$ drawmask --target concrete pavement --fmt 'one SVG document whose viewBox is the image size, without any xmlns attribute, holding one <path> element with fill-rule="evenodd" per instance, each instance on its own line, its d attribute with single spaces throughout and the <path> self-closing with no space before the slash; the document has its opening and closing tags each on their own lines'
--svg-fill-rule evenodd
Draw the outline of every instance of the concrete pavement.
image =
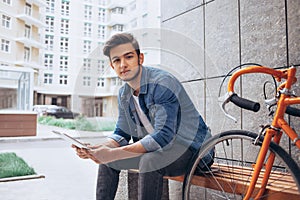
<svg viewBox="0 0 300 200">
<path fill-rule="evenodd" d="M 0 137 L 0 143 L 9 142 L 19 142 L 24 141 L 22 142 L 35 141 L 48 140 L 61 139 L 60 137 L 53 133 L 52 134 L 52 130 L 54 130 L 66 133 L 75 138 L 79 139 L 94 138 L 98 138 L 105 137 L 110 134 L 112 133 L 110 132 L 91 132 L 87 131 L 73 130 L 65 129 L 60 127 L 37 124 L 37 132 L 36 136 L 13 137 Z"/>
<path fill-rule="evenodd" d="M 14 152 L 25 160 L 29 165 L 33 167 L 38 174 L 46 176 L 43 178 L 18 181 L 0 182 L 0 199 L 3 200 L 74 200 L 94 200 L 98 165 L 90 160 L 83 160 L 77 157 L 73 149 L 56 135 L 50 132 L 54 129 L 60 131 L 65 132 L 84 142 L 95 142 L 103 140 L 109 132 L 103 132 L 99 133 L 73 130 L 68 130 L 52 126 L 38 125 L 37 136 L 23 137 L 0 137 L 0 152 Z M 122 172 L 118 191 L 116 199 L 121 200 L 128 199 L 127 192 L 127 179 L 126 172 Z"/>
</svg>

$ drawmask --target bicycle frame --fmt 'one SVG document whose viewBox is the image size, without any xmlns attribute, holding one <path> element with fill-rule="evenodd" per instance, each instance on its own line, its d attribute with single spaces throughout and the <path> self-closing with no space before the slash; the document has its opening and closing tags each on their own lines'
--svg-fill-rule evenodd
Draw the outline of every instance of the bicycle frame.
<svg viewBox="0 0 300 200">
<path fill-rule="evenodd" d="M 230 97 L 234 92 L 234 84 L 238 77 L 244 74 L 255 73 L 259 73 L 268 74 L 273 76 L 279 81 L 285 79 L 286 81 L 279 86 L 277 92 L 280 93 L 277 103 L 277 108 L 270 128 L 267 129 L 265 135 L 258 157 L 254 166 L 254 170 L 252 178 L 250 182 L 249 188 L 244 198 L 249 200 L 255 188 L 261 170 L 265 165 L 265 171 L 260 188 L 261 188 L 255 198 L 256 199 L 260 198 L 264 194 L 274 161 L 275 157 L 274 153 L 270 152 L 269 156 L 266 163 L 265 162 L 268 151 L 268 148 L 271 142 L 272 141 L 279 144 L 283 132 L 288 135 L 292 142 L 300 149 L 300 139 L 297 134 L 288 124 L 285 120 L 284 117 L 285 112 L 288 105 L 300 104 L 300 97 L 293 97 L 290 92 L 292 86 L 297 80 L 295 76 L 296 72 L 296 67 L 291 67 L 287 69 L 283 69 L 281 70 L 258 66 L 253 66 L 245 68 L 239 70 L 233 74 L 229 81 L 227 89 Z"/>
</svg>

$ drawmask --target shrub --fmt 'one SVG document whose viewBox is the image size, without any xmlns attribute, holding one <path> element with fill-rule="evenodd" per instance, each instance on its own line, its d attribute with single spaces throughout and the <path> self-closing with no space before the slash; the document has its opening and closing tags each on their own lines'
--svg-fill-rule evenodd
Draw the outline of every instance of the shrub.
<svg viewBox="0 0 300 200">
<path fill-rule="evenodd" d="M 63 128 L 69 129 L 73 129 L 85 131 L 92 131 L 96 132 L 103 131 L 110 131 L 114 130 L 115 126 L 115 122 L 109 121 L 105 121 L 95 122 L 93 123 L 83 116 L 80 116 L 75 119 L 61 119 L 63 118 L 57 119 L 56 118 L 49 116 L 42 116 L 38 118 L 38 123 L 46 125 L 62 127 Z"/>
<path fill-rule="evenodd" d="M 75 123 L 75 128 L 76 130 L 91 131 L 96 131 L 96 126 L 90 122 L 84 117 L 80 116 L 81 117 L 76 118 Z"/>
</svg>

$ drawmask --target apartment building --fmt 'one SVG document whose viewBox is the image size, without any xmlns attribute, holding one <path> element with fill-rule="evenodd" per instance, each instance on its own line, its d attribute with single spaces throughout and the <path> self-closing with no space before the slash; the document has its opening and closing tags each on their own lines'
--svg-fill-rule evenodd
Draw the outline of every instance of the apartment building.
<svg viewBox="0 0 300 200">
<path fill-rule="evenodd" d="M 160 21 L 159 0 L 155 0 L 150 4 L 145 0 L 140 1 L 136 0 L 83 0 L 79 1 L 63 0 L 46 0 L 47 5 L 44 10 L 46 27 L 43 33 L 43 37 L 45 48 L 43 56 L 43 61 L 44 69 L 40 71 L 39 76 L 38 83 L 35 88 L 35 104 L 50 104 L 61 105 L 69 108 L 74 111 L 82 113 L 89 117 L 97 116 L 112 117 L 117 116 L 117 96 L 119 87 L 123 84 L 110 67 L 107 58 L 102 55 L 102 47 L 107 38 L 118 32 L 146 29 L 141 32 L 141 37 L 148 37 L 146 28 L 152 27 L 159 28 Z M 159 53 L 148 50 L 147 54 L 149 63 L 159 63 Z M 150 58 L 155 58 L 155 61 Z"/>
<path fill-rule="evenodd" d="M 1 41 L 0 58 L 0 109 L 10 109 L 29 110 L 32 108 L 33 100 L 33 85 L 37 83 L 38 74 L 43 65 L 41 57 L 44 48 L 40 37 L 41 29 L 44 27 L 43 18 L 40 11 L 43 6 L 46 6 L 45 2 L 41 0 L 0 0 L 0 15 L 1 19 L 0 32 L 0 43 Z"/>
</svg>

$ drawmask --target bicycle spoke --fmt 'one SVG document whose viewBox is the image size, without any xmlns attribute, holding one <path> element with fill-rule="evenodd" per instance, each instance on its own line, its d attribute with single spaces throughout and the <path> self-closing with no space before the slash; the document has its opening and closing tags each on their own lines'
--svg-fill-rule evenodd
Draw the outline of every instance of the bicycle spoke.
<svg viewBox="0 0 300 200">
<path fill-rule="evenodd" d="M 232 134 L 217 136 L 207 143 L 199 154 L 198 163 L 213 147 L 215 150 L 215 154 L 214 163 L 210 171 L 201 175 L 204 178 L 200 178 L 202 183 L 204 183 L 206 193 L 202 191 L 204 188 L 197 186 L 193 186 L 193 190 L 189 191 L 191 184 L 192 175 L 185 185 L 185 189 L 184 194 L 186 199 L 189 199 L 190 193 L 195 193 L 192 195 L 198 197 L 195 199 L 230 199 L 234 200 L 239 199 L 243 199 L 244 195 L 247 191 L 254 169 L 252 165 L 255 163 L 258 152 L 261 146 L 252 144 L 257 134 L 253 134 L 247 135 L 250 133 L 243 131 L 233 131 Z M 286 167 L 291 165 L 286 163 L 282 157 L 288 157 L 288 155 L 282 154 L 281 156 L 281 150 L 275 149 L 275 151 L 272 146 L 272 151 L 274 151 L 277 158 L 275 161 L 276 164 L 272 170 L 272 178 L 269 183 L 273 188 L 277 184 L 282 184 L 286 181 L 284 174 L 278 171 L 279 167 L 277 165 L 282 165 Z M 258 179 L 254 192 L 251 196 L 254 198 L 256 193 L 259 191 L 260 185 L 262 178 L 262 173 Z M 279 188 L 281 192 L 289 188 L 285 187 Z M 287 172 L 299 173 L 294 170 L 292 172 L 288 167 Z M 272 193 L 268 193 L 268 195 L 276 195 L 276 191 Z M 201 189 L 202 192 L 196 192 Z M 195 179 L 196 183 L 197 179 Z M 296 181 L 300 182 L 300 180 Z"/>
</svg>

